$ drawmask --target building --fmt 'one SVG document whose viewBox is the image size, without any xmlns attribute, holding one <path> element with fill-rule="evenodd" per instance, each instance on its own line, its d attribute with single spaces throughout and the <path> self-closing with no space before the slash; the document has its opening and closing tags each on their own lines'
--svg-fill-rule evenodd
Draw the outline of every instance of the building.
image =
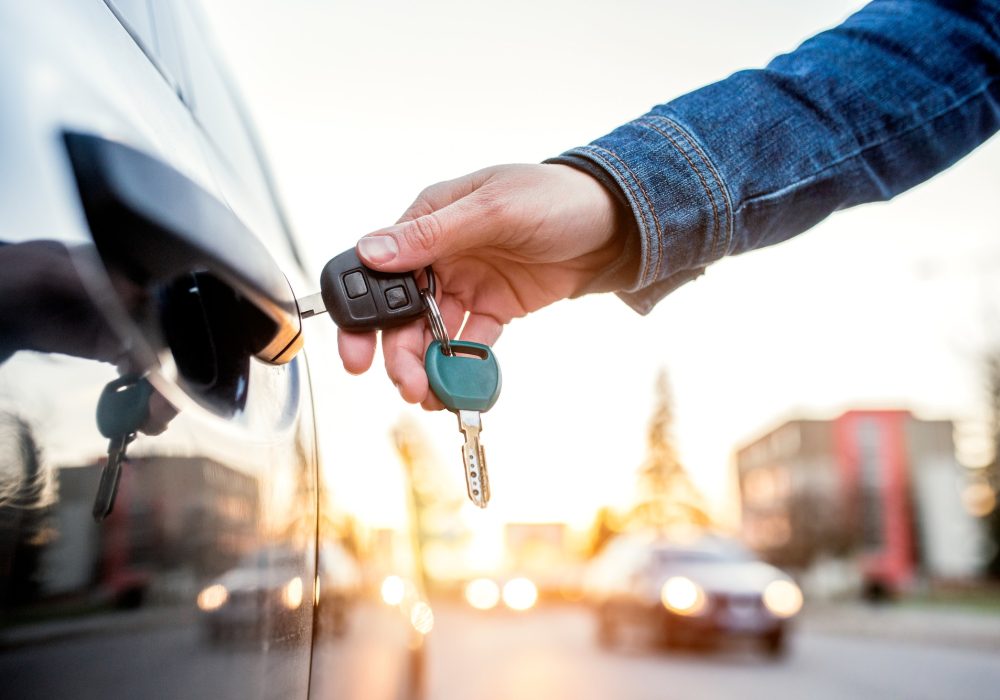
<svg viewBox="0 0 1000 700">
<path fill-rule="evenodd" d="M 960 497 L 965 475 L 955 459 L 951 421 L 922 421 L 903 410 L 850 411 L 833 420 L 791 420 L 736 451 L 742 507 L 742 529 L 745 542 L 772 563 L 804 571 L 820 561 L 838 560 L 852 562 L 869 592 L 909 587 L 918 576 L 936 580 L 972 578 L 979 573 L 984 548 L 979 522 L 964 510 Z"/>
</svg>

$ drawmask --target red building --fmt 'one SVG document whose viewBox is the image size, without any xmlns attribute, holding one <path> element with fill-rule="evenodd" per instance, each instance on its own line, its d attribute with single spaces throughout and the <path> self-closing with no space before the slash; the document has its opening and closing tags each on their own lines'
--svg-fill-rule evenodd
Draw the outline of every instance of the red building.
<svg viewBox="0 0 1000 700">
<path fill-rule="evenodd" d="M 919 573 L 934 578 L 966 578 L 976 575 L 981 561 L 981 534 L 978 523 L 961 506 L 960 491 L 965 476 L 954 458 L 951 421 L 922 421 L 903 410 L 850 411 L 833 420 L 792 420 L 736 451 L 741 493 L 743 532 L 746 542 L 773 563 L 805 570 L 820 560 L 839 559 L 852 562 L 869 592 L 907 588 Z"/>
</svg>

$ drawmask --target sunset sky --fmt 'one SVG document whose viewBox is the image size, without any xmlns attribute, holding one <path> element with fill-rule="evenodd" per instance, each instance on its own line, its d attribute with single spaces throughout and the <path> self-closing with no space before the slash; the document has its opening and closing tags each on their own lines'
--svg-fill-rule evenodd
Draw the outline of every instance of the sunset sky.
<svg viewBox="0 0 1000 700">
<path fill-rule="evenodd" d="M 974 420 L 980 401 L 975 362 L 986 341 L 989 300 L 1000 300 L 1000 243 L 995 202 L 1000 191 L 1000 144 L 993 142 L 954 169 L 892 202 L 839 214 L 792 242 L 715 265 L 705 277 L 673 294 L 643 319 L 610 294 L 559 304 L 507 328 L 496 349 L 504 374 L 504 394 L 484 420 L 483 438 L 491 468 L 493 501 L 486 513 L 470 512 L 470 520 L 484 532 L 507 520 L 564 520 L 583 526 L 600 504 L 625 504 L 633 494 L 658 367 L 670 372 L 678 418 L 676 430 L 683 460 L 719 513 L 732 522 L 730 468 L 733 448 L 789 416 L 832 416 L 850 406 L 903 406 L 926 416 Z M 249 104 L 313 272 L 363 234 L 394 221 L 423 186 L 498 162 L 536 162 L 604 134 L 654 105 L 742 68 L 758 66 L 813 33 L 838 22 L 863 3 L 714 0 L 698 2 L 591 1 L 423 2 L 340 0 L 214 0 L 206 7 L 225 56 Z M 312 354 L 324 390 L 339 398 L 321 426 L 331 471 L 351 475 L 343 497 L 370 504 L 380 518 L 391 520 L 400 502 L 379 495 L 379 484 L 398 469 L 388 434 L 401 413 L 413 414 L 463 492 L 457 424 L 450 414 L 425 415 L 402 402 L 380 368 L 358 379 L 344 374 L 337 358 Z M 308 321 L 307 334 L 329 333 L 328 319 Z"/>
</svg>

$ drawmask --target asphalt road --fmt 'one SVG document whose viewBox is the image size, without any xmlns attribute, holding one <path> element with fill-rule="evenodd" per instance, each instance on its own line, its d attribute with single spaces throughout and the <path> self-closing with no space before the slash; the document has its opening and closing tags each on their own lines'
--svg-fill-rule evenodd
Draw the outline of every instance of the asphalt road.
<svg viewBox="0 0 1000 700">
<path fill-rule="evenodd" d="M 779 661 L 767 660 L 750 645 L 737 645 L 702 653 L 650 649 L 636 640 L 610 652 L 596 645 L 592 620 L 585 610 L 564 607 L 537 610 L 527 614 L 501 613 L 480 614 L 456 604 L 435 605 L 435 628 L 430 639 L 430 700 L 668 700 L 673 698 L 738 699 L 808 698 L 815 700 L 848 698 L 977 699 L 996 697 L 1000 683 L 1000 655 L 995 651 L 930 643 L 831 635 L 803 631 L 793 636 L 788 656 Z"/>
</svg>

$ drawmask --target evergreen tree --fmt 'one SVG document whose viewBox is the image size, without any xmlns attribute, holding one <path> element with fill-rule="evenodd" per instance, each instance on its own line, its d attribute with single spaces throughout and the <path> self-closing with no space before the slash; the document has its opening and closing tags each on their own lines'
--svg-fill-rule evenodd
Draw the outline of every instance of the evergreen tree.
<svg viewBox="0 0 1000 700">
<path fill-rule="evenodd" d="M 655 405 L 649 424 L 647 436 L 647 456 L 639 472 L 639 497 L 629 516 L 630 524 L 637 527 L 653 528 L 661 531 L 684 527 L 709 527 L 712 523 L 702 497 L 691 481 L 678 456 L 673 433 L 674 414 L 672 397 L 665 368 L 661 369 L 658 374 L 655 386 Z"/>
</svg>

